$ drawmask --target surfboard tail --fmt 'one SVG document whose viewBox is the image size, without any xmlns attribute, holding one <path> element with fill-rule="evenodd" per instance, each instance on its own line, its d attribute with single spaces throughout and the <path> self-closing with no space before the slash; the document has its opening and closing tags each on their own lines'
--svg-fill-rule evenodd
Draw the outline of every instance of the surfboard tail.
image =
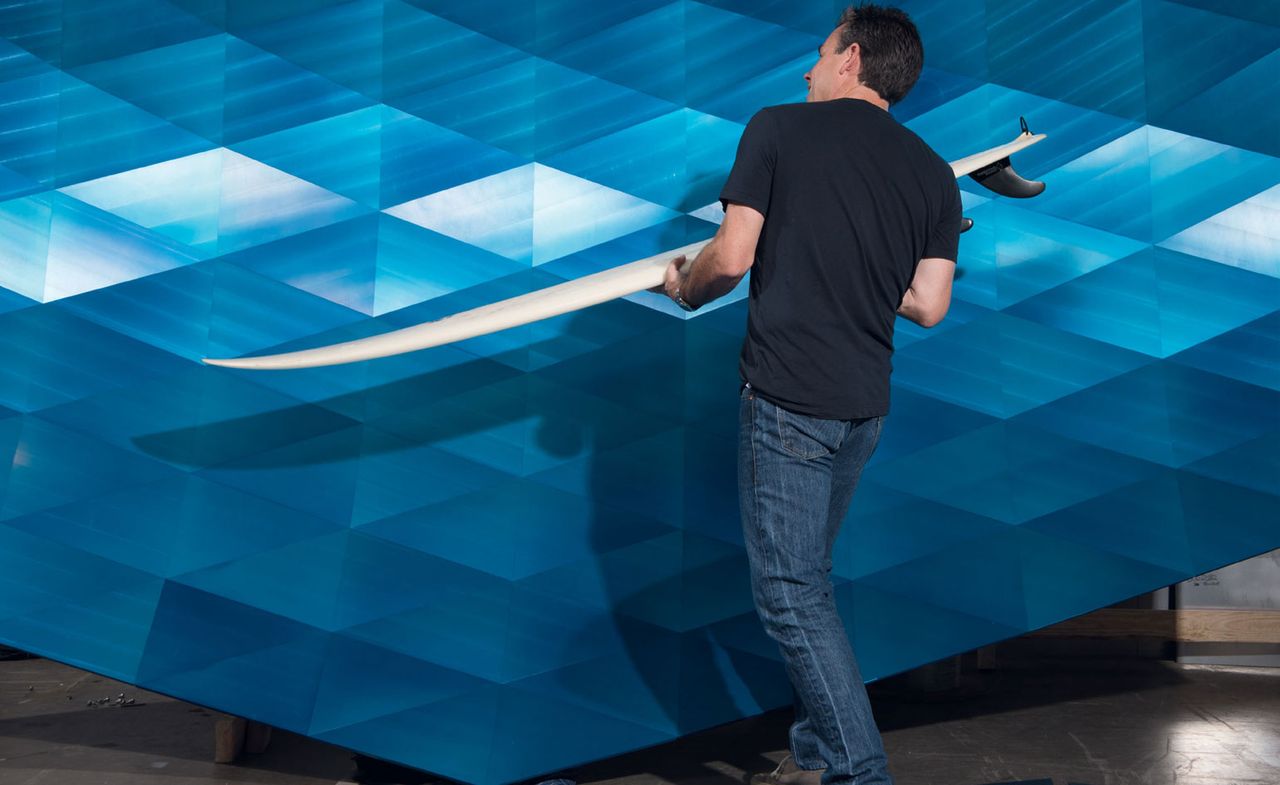
<svg viewBox="0 0 1280 785">
<path fill-rule="evenodd" d="M 1013 169 L 1009 154 L 982 166 L 969 173 L 973 180 L 988 189 L 998 194 L 1014 198 L 1030 198 L 1038 195 L 1045 190 L 1045 182 L 1025 179 Z M 1020 117 L 1021 138 L 1035 138 L 1029 128 L 1025 117 Z"/>
</svg>

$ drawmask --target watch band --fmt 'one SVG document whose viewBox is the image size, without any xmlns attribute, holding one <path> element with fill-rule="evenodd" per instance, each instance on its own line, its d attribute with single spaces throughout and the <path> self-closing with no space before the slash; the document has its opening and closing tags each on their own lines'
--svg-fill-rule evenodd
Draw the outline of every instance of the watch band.
<svg viewBox="0 0 1280 785">
<path fill-rule="evenodd" d="M 673 300 L 679 307 L 688 312 L 694 311 L 695 307 L 686 302 L 681 295 L 680 288 L 677 286 L 672 297 Z"/>
</svg>

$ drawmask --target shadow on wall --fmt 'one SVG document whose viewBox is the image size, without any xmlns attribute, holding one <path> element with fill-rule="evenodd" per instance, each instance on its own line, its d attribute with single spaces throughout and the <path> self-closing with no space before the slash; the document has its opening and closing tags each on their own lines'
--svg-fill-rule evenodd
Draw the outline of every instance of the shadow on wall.
<svg viewBox="0 0 1280 785">
<path fill-rule="evenodd" d="M 599 607 L 563 645 L 560 662 L 598 668 L 586 682 L 601 679 L 612 685 L 609 696 L 581 692 L 574 696 L 671 738 L 777 706 L 790 693 L 781 664 L 776 662 L 777 680 L 762 687 L 758 673 L 776 663 L 719 644 L 713 632 L 687 610 L 699 600 L 700 586 L 687 578 L 691 558 L 683 529 L 684 481 L 671 488 L 622 486 L 633 472 L 638 479 L 653 475 L 616 452 L 637 434 L 636 418 L 657 419 L 629 408 L 626 401 L 600 399 L 605 405 L 568 406 L 545 393 L 499 396 L 496 405 L 461 417 L 420 405 L 429 396 L 451 397 L 456 381 L 475 377 L 494 361 L 478 359 L 312 403 L 138 437 L 134 443 L 152 457 L 187 466 L 208 466 L 220 441 L 233 440 L 240 457 L 217 459 L 216 469 L 248 472 L 361 460 L 377 454 L 447 443 L 489 431 L 533 422 L 528 446 L 559 464 L 580 464 L 587 508 L 586 549 L 593 557 L 570 567 L 572 584 L 587 587 L 594 596 L 573 599 Z M 660 401 L 671 410 L 669 436 L 658 443 L 674 446 L 674 454 L 660 457 L 676 468 L 686 463 L 684 434 L 686 347 L 684 324 L 674 321 L 647 338 L 653 350 L 629 355 L 627 364 L 600 369 L 599 383 L 613 390 L 636 387 L 624 394 Z M 280 437 L 320 408 L 333 412 L 392 411 L 392 401 L 418 401 L 413 426 L 393 435 L 373 424 L 356 439 L 314 439 L 307 450 L 281 450 Z M 591 318 L 580 312 L 571 316 L 555 338 L 528 346 L 531 354 L 562 354 L 553 347 L 593 342 Z M 736 353 L 714 359 L 724 384 L 716 383 L 714 404 L 737 412 Z M 662 535 L 645 541 L 619 536 L 619 527 L 641 519 Z M 736 456 L 730 441 L 718 442 L 709 460 L 724 462 L 731 477 Z M 731 572 L 750 610 L 745 554 Z M 602 637 L 613 639 L 613 650 L 593 664 L 574 652 L 600 652 Z M 684 477 L 696 480 L 699 470 L 686 467 Z M 595 391 L 579 379 L 572 389 Z M 737 496 L 733 487 L 714 491 Z"/>
</svg>

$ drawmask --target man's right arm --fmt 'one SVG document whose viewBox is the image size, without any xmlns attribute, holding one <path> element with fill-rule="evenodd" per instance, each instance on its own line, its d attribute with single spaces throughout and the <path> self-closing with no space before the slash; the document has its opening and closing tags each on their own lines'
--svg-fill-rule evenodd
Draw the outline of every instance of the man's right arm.
<svg viewBox="0 0 1280 785">
<path fill-rule="evenodd" d="M 941 321 L 949 309 L 953 279 L 956 264 L 953 260 L 938 258 L 925 258 L 919 262 L 910 285 L 904 294 L 903 299 L 897 310 L 898 314 L 924 327 L 932 327 Z"/>
</svg>

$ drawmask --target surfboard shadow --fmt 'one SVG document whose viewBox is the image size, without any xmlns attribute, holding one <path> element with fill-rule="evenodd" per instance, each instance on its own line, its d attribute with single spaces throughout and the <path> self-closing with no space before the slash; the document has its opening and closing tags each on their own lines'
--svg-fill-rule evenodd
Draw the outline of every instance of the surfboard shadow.
<svg viewBox="0 0 1280 785">
<path fill-rule="evenodd" d="M 531 478 L 555 486 L 556 466 L 581 465 L 586 506 L 583 548 L 591 557 L 556 569 L 574 570 L 600 593 L 591 600 L 619 644 L 613 652 L 600 652 L 600 628 L 583 629 L 563 642 L 564 661 L 575 662 L 576 653 L 591 651 L 601 668 L 614 670 L 620 680 L 631 679 L 630 690 L 617 691 L 623 702 L 608 708 L 620 718 L 673 737 L 750 713 L 728 689 L 720 675 L 733 651 L 714 646 L 707 630 L 688 627 L 682 605 L 695 599 L 686 595 L 680 521 L 654 512 L 644 498 L 683 497 L 681 472 L 675 472 L 673 488 L 651 487 L 620 492 L 626 477 L 626 445 L 636 434 L 638 414 L 624 401 L 592 400 L 592 384 L 634 385 L 634 401 L 656 391 L 635 380 L 668 380 L 668 390 L 678 390 L 684 361 L 683 327 L 677 319 L 657 318 L 664 325 L 652 339 L 651 351 L 631 353 L 626 364 L 592 362 L 595 349 L 573 356 L 580 346 L 599 346 L 600 338 L 590 312 L 566 317 L 556 335 L 528 345 L 528 355 L 568 358 L 532 372 L 482 356 L 436 370 L 307 403 L 139 436 L 132 440 L 141 451 L 162 460 L 211 472 L 251 472 L 316 466 L 423 447 L 446 448 L 464 458 L 467 440 L 525 425 L 530 447 L 544 456 L 548 476 Z M 650 540 L 619 536 L 619 521 L 647 518 L 657 535 Z M 581 394 L 582 405 L 568 406 L 554 394 L 527 392 L 542 383 Z M 460 398 L 506 386 L 514 394 L 487 398 L 485 406 L 464 406 Z M 679 414 L 671 415 L 671 439 L 655 438 L 680 450 Z M 736 389 L 726 384 L 720 405 L 736 409 Z M 667 456 L 674 466 L 683 467 L 684 454 Z M 625 378 L 603 379 L 606 369 Z M 207 374 L 242 373 L 207 368 Z M 675 396 L 673 406 L 682 406 L 682 395 Z"/>
</svg>

